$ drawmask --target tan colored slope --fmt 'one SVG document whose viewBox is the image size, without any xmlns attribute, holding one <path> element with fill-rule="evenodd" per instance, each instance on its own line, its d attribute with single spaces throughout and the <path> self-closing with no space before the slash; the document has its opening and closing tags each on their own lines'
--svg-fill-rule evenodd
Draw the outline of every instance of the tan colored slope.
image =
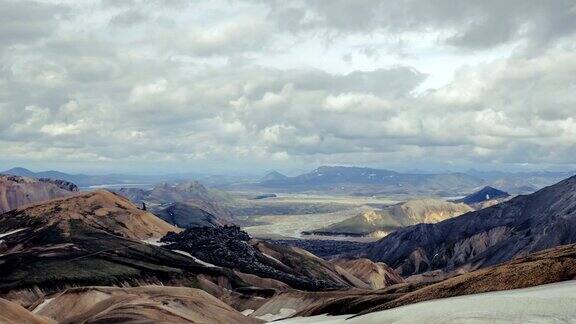
<svg viewBox="0 0 576 324">
<path fill-rule="evenodd" d="M 55 324 L 56 322 L 50 319 L 40 316 L 34 314 L 23 307 L 15 303 L 8 301 L 4 299 L 0 299 L 0 324 L 13 324 L 17 323 L 38 324 Z"/>
<path fill-rule="evenodd" d="M 358 278 L 367 284 L 373 289 L 379 289 L 404 282 L 404 279 L 390 267 L 383 263 L 379 262 L 374 262 L 368 259 L 363 258 L 359 259 L 346 260 L 342 259 L 333 261 L 333 263 L 341 267 L 357 278 Z"/>
<path fill-rule="evenodd" d="M 72 194 L 72 192 L 59 187 L 57 184 L 49 182 L 45 182 L 30 178 L 13 176 L 0 175 L 0 214 L 10 210 L 18 208 L 27 205 L 52 199 L 60 197 L 64 197 Z"/>
<path fill-rule="evenodd" d="M 50 299 L 36 307 L 37 314 L 53 319 L 61 323 L 84 323 L 89 322 L 112 323 L 126 322 L 143 323 L 261 323 L 262 321 L 245 316 L 211 295 L 202 290 L 182 287 L 145 286 L 133 288 L 103 287 L 90 287 L 70 289 Z"/>
<path fill-rule="evenodd" d="M 466 204 L 454 203 L 437 199 L 414 199 L 391 207 L 390 211 L 394 218 L 396 219 L 404 226 L 412 225 L 420 223 L 435 223 L 450 218 L 461 215 L 467 212 L 473 211 L 473 209 Z"/>
<path fill-rule="evenodd" d="M 437 199 L 415 199 L 391 206 L 382 210 L 374 210 L 362 212 L 361 214 L 312 232 L 319 234 L 326 233 L 335 234 L 385 236 L 390 232 L 402 227 L 422 223 L 435 223 L 450 218 L 458 216 L 474 210 L 469 206 L 462 203 L 455 203 Z"/>
<path fill-rule="evenodd" d="M 57 224 L 65 234 L 70 226 L 70 221 L 81 220 L 88 225 L 127 238 L 138 240 L 161 237 L 171 231 L 179 231 L 179 229 L 167 223 L 149 212 L 141 210 L 125 198 L 107 191 L 99 191 L 79 193 L 70 197 L 62 198 L 19 209 L 14 217 L 26 219 L 36 219 L 42 222 L 43 227 Z"/>
</svg>

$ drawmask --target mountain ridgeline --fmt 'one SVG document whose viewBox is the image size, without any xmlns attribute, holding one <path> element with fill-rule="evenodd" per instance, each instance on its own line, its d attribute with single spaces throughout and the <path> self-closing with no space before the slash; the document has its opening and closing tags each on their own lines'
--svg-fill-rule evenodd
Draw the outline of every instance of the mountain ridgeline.
<svg viewBox="0 0 576 324">
<path fill-rule="evenodd" d="M 534 252 L 557 246 L 576 242 L 576 175 L 529 195 L 518 196 L 509 200 L 493 206 L 434 224 L 420 224 L 401 229 L 370 245 L 366 254 L 371 260 L 384 262 L 397 269 L 404 276 L 435 270 L 454 271 L 468 271 L 501 263 Z"/>
</svg>

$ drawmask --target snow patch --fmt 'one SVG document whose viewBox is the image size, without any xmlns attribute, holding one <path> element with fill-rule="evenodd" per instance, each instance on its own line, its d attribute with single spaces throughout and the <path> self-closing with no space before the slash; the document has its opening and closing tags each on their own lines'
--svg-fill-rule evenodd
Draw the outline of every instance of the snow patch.
<svg viewBox="0 0 576 324">
<path fill-rule="evenodd" d="M 210 267 L 219 268 L 219 267 L 215 265 L 201 260 L 195 257 L 189 253 L 184 251 L 178 250 L 172 250 L 172 251 L 189 257 L 193 259 L 194 259 L 194 261 L 205 266 Z"/>
<path fill-rule="evenodd" d="M 576 280 L 528 288 L 455 297 L 428 301 L 377 312 L 351 318 L 352 315 L 331 316 L 325 315 L 285 319 L 276 323 L 302 324 L 307 323 L 363 324 L 390 323 L 425 323 L 429 324 L 444 323 L 570 323 L 576 322 Z"/>
<path fill-rule="evenodd" d="M 149 238 L 151 239 L 141 240 L 142 242 L 150 245 L 159 246 L 163 246 L 168 244 L 169 243 L 161 242 L 160 243 L 160 238 Z"/>
<path fill-rule="evenodd" d="M 0 234 L 0 238 L 1 238 L 17 233 L 26 229 L 27 228 L 21 228 L 19 229 L 18 229 L 8 232 Z"/>
<path fill-rule="evenodd" d="M 241 311 L 242 314 L 246 316 L 248 316 L 254 312 L 254 310 L 252 309 L 248 309 Z"/>
</svg>

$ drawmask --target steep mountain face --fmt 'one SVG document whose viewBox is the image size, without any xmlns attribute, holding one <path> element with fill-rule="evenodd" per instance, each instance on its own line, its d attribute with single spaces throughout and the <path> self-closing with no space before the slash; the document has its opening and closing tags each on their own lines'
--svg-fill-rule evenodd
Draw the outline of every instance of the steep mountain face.
<svg viewBox="0 0 576 324">
<path fill-rule="evenodd" d="M 232 269 L 263 278 L 270 278 L 284 283 L 294 288 L 308 290 L 322 290 L 355 286 L 367 288 L 365 284 L 342 269 L 301 249 L 278 246 L 251 239 L 248 234 L 233 225 L 219 228 L 191 228 L 181 233 L 172 233 L 163 238 L 162 241 L 168 243 L 167 248 L 187 252 L 201 260 L 213 265 Z"/>
<path fill-rule="evenodd" d="M 232 323 L 238 324 L 249 323 L 262 323 L 262 321 L 245 316 L 211 295 L 201 290 L 183 287 L 144 286 L 131 288 L 107 287 L 91 287 L 73 288 L 46 299 L 39 305 L 34 308 L 35 314 L 63 323 L 118 323 L 122 322 L 141 323 Z"/>
<path fill-rule="evenodd" d="M 543 189 L 531 195 L 519 196 L 497 205 L 434 224 L 421 224 L 401 229 L 370 245 L 366 254 L 372 260 L 384 262 L 395 268 L 404 276 L 439 269 L 450 271 L 457 269 L 464 271 L 498 264 L 529 253 L 564 244 L 576 242 L 576 177 L 571 177 L 552 186 Z"/>
<path fill-rule="evenodd" d="M 16 176 L 4 175 L 0 175 L 0 214 L 7 211 L 26 205 L 34 203 L 67 196 L 79 190 L 74 184 L 60 180 L 38 179 Z"/>
<path fill-rule="evenodd" d="M 200 208 L 184 203 L 176 202 L 154 212 L 155 215 L 169 223 L 182 228 L 199 227 L 219 227 L 225 224 L 215 216 Z"/>
<path fill-rule="evenodd" d="M 420 223 L 434 223 L 460 215 L 474 210 L 466 204 L 458 203 L 454 203 L 436 199 L 414 199 L 390 207 L 383 210 L 376 210 L 366 211 L 356 216 L 320 229 L 310 232 L 317 235 L 336 235 L 367 236 L 382 237 L 399 228 Z"/>
<path fill-rule="evenodd" d="M 379 262 L 373 262 L 369 259 L 362 258 L 358 259 L 344 259 L 334 260 L 333 262 L 347 271 L 367 284 L 373 289 L 381 289 L 393 285 L 403 283 L 404 279 L 390 267 L 383 263 Z"/>
<path fill-rule="evenodd" d="M 130 285 L 150 283 L 199 287 L 206 284 L 216 286 L 223 282 L 223 288 L 231 290 L 248 285 L 230 270 L 209 267 L 192 258 L 142 241 L 162 237 L 167 233 L 180 230 L 147 212 L 139 209 L 123 197 L 104 191 L 98 191 L 79 194 L 17 209 L 0 215 L 0 295 L 36 288 L 46 292 L 58 291 L 66 287 L 90 285 Z"/>
<path fill-rule="evenodd" d="M 155 212 L 155 206 L 162 208 L 169 204 L 176 203 L 184 203 L 199 208 L 212 215 L 223 220 L 232 220 L 232 213 L 219 202 L 219 198 L 206 189 L 203 185 L 196 181 L 172 184 L 164 183 L 156 186 L 151 190 L 128 188 L 123 188 L 115 192 L 117 192 L 137 204 L 142 204 L 143 202 Z"/>
</svg>

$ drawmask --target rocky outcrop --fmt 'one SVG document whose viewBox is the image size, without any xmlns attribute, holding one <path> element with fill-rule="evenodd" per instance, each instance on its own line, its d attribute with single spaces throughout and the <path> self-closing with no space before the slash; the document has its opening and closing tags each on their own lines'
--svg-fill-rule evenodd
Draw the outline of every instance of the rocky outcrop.
<svg viewBox="0 0 576 324">
<path fill-rule="evenodd" d="M 370 259 L 383 262 L 395 268 L 404 276 L 440 269 L 451 271 L 459 269 L 465 271 L 498 264 L 534 252 L 560 245 L 576 242 L 576 177 L 572 177 L 552 186 L 543 189 L 531 195 L 520 196 L 494 206 L 470 213 L 435 224 L 421 224 L 401 229 L 374 243 L 369 247 L 366 254 Z"/>
<path fill-rule="evenodd" d="M 60 197 L 65 197 L 79 190 L 77 186 L 69 182 L 61 180 L 39 179 L 7 175 L 0 175 L 0 214 L 7 211 L 23 206 L 52 199 Z"/>
</svg>

